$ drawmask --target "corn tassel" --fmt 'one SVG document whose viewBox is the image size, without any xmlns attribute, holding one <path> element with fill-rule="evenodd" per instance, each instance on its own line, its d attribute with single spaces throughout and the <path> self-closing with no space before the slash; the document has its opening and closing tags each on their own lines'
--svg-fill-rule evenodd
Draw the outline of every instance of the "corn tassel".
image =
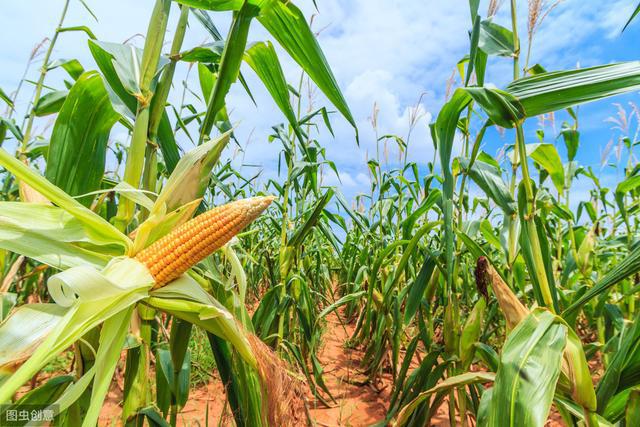
<svg viewBox="0 0 640 427">
<path fill-rule="evenodd" d="M 250 198 L 232 202 L 212 209 L 178 227 L 168 234 L 140 252 L 134 257 L 140 262 L 146 265 L 155 280 L 154 289 L 161 287 L 174 280 L 205 258 L 221 247 L 259 216 L 269 205 L 273 201 L 273 196 Z"/>
</svg>

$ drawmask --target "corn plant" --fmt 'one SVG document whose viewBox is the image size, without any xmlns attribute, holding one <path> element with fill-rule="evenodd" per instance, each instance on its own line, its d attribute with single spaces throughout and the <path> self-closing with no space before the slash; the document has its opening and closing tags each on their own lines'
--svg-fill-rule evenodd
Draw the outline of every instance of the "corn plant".
<svg viewBox="0 0 640 427">
<path fill-rule="evenodd" d="M 640 65 L 637 61 L 555 71 L 531 63 L 537 29 L 556 3 L 529 1 L 526 37 L 519 36 L 519 1 L 491 2 L 484 16 L 478 0 L 469 1 L 469 51 L 456 65 L 455 85 L 430 127 L 434 158 L 412 158 L 418 112 L 411 115 L 405 135 L 390 135 L 379 129 L 376 108 L 371 119 L 376 157 L 366 159 L 371 184 L 350 200 L 324 180 L 340 171 L 325 150 L 324 130 L 333 133 L 331 110 L 316 105 L 304 88 L 317 86 L 347 123 L 356 124 L 306 18 L 294 3 L 276 0 L 156 0 L 142 48 L 99 40 L 89 27 L 65 27 L 68 8 L 79 6 L 66 0 L 51 40 L 34 50 L 21 83 L 12 96 L 0 90 L 7 111 L 0 118 L 0 164 L 3 168 L 0 208 L 0 397 L 3 412 L 27 404 L 51 405 L 60 425 L 95 425 L 124 351 L 122 424 L 178 425 L 191 391 L 192 341 L 204 336 L 225 392 L 221 398 L 237 426 L 312 424 L 307 408 L 340 405 L 341 391 L 330 387 L 321 356 L 329 314 L 354 327 L 344 351 L 362 351 L 357 368 L 367 386 L 388 395 L 386 415 L 379 425 L 423 426 L 444 408 L 451 425 L 542 426 L 552 417 L 568 425 L 638 425 L 640 418 L 640 320 L 636 301 L 640 280 L 639 226 L 640 170 L 637 159 L 640 119 L 635 103 L 628 113 L 621 105 L 609 121 L 620 154 L 612 164 L 605 155 L 602 165 L 617 170 L 621 180 L 609 189 L 592 167 L 580 164 L 578 152 L 594 149 L 583 135 L 579 105 L 635 91 L 640 87 Z M 226 98 L 234 82 L 253 100 L 247 72 L 256 74 L 285 121 L 273 126 L 268 141 L 280 154 L 276 174 L 268 178 L 243 159 L 247 150 L 236 137 L 235 118 Z M 56 42 L 68 32 L 83 32 L 97 69 L 88 71 L 78 60 L 56 60 Z M 251 25 L 261 25 L 302 70 L 297 86 L 289 85 L 272 41 L 249 42 Z M 38 385 L 37 375 L 64 352 L 74 369 Z M 484 81 L 498 61 L 509 65 L 511 82 L 497 88 Z M 504 133 L 505 148 L 494 156 L 484 150 L 493 127 Z M 199 46 L 183 46 L 187 31 L 205 31 L 210 41 Z M 25 97 L 22 81 L 35 85 L 20 125 L 17 97 Z M 64 88 L 51 88 L 49 73 L 58 68 L 65 73 Z M 38 134 L 37 120 L 56 115 L 51 133 Z M 221 12 L 232 15 L 228 32 L 221 32 L 213 22 Z M 575 199 L 576 181 L 592 185 L 584 201 Z M 175 84 L 181 68 L 197 74 L 197 88 L 187 79 Z M 32 83 L 26 76 L 39 57 L 44 62 Z M 115 127 L 126 130 L 126 141 L 110 139 Z M 167 29 L 171 13 L 178 13 L 175 29 Z M 223 157 L 230 145 L 237 144 L 235 155 Z M 388 156 L 390 146 L 397 148 L 397 159 Z M 634 24 L 637 7 L 624 28 Z"/>
<path fill-rule="evenodd" d="M 189 357 L 187 346 L 193 324 L 207 331 L 218 370 L 226 386 L 228 402 L 238 425 L 290 424 L 298 417 L 279 392 L 298 393 L 287 368 L 256 336 L 243 303 L 247 282 L 232 245 L 224 246 L 217 275 L 194 271 L 193 266 L 212 263 L 206 259 L 254 219 L 274 200 L 268 196 L 239 200 L 198 215 L 216 196 L 215 187 L 208 187 L 212 170 L 232 135 L 224 102 L 231 84 L 238 79 L 247 86 L 239 70 L 243 58 L 258 75 L 298 136 L 300 129 L 289 102 L 288 89 L 274 49 L 270 43 L 246 44 L 249 25 L 257 19 L 322 89 L 351 123 L 352 117 L 303 15 L 293 4 L 276 2 L 241 2 L 222 4 L 190 2 L 180 5 L 178 21 L 168 57 L 162 54 L 171 1 L 158 0 L 153 8 L 143 49 L 98 40 L 87 27 L 66 29 L 62 25 L 70 2 L 65 2 L 59 26 L 49 45 L 24 130 L 16 127 L 10 116 L 2 122 L 20 143 L 18 160 L 3 150 L 2 165 L 11 175 L 4 181 L 10 201 L 3 202 L 3 249 L 25 257 L 6 256 L 18 267 L 28 257 L 35 271 L 43 271 L 50 304 L 22 304 L 3 321 L 2 365 L 6 371 L 0 401 L 7 402 L 21 386 L 61 351 L 73 344 L 76 354 L 76 376 L 56 384 L 55 410 L 60 423 L 95 425 L 126 337 L 127 356 L 122 420 L 128 424 L 168 417 L 173 426 L 188 397 Z M 179 110 L 174 128 L 165 109 L 175 70 L 180 62 L 198 62 L 206 105 L 199 126 L 198 147 L 182 156 L 174 135 L 179 130 L 189 133 Z M 88 47 L 100 71 L 87 71 L 75 60 L 56 65 L 50 58 L 57 37 L 66 31 L 85 31 L 89 37 Z M 31 132 L 35 116 L 58 113 L 46 155 L 44 177 L 25 163 L 38 160 L 43 151 L 35 149 Z M 111 178 L 104 175 L 110 129 L 118 123 L 130 131 L 128 149 L 115 148 L 116 160 L 124 172 Z M 190 15 L 194 15 L 215 39 L 214 45 L 183 50 L 182 45 Z M 67 89 L 42 94 L 47 71 L 61 65 L 73 79 Z M 232 11 L 234 17 L 225 41 L 205 10 L 210 8 L 216 11 Z M 226 279 L 228 264 L 239 289 L 230 290 L 221 286 Z M 171 328 L 167 343 L 158 345 L 159 324 Z M 149 387 L 151 352 L 155 353 L 156 386 Z M 15 405 L 37 401 L 43 393 L 35 391 L 21 398 Z M 215 124 L 222 134 L 211 136 Z M 18 182 L 19 196 L 10 188 Z"/>
</svg>

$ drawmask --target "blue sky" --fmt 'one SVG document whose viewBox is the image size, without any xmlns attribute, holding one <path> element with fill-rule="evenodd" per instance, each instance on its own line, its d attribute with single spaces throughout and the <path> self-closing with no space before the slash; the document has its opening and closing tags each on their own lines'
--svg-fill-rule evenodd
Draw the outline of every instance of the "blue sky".
<svg viewBox="0 0 640 427">
<path fill-rule="evenodd" d="M 310 16 L 315 13 L 313 26 L 360 129 L 360 147 L 356 146 L 350 126 L 336 114 L 333 119 L 335 138 L 324 130 L 317 137 L 327 149 L 327 156 L 338 164 L 342 183 L 327 173 L 324 183 L 339 185 L 348 197 L 370 188 L 365 161 L 375 154 L 375 134 L 371 125 L 372 112 L 377 106 L 378 135 L 394 133 L 406 137 L 412 114 L 420 117 L 411 136 L 409 160 L 424 164 L 434 157 L 427 124 L 434 119 L 444 100 L 446 83 L 458 61 L 467 53 L 470 22 L 467 1 L 423 0 L 317 0 L 319 12 L 315 11 L 311 0 L 297 0 L 297 4 Z M 564 0 L 550 13 L 535 35 L 531 63 L 540 63 L 549 70 L 569 69 L 619 61 L 640 59 L 637 41 L 640 35 L 640 24 L 633 25 L 621 36 L 620 31 L 635 4 L 633 0 L 596 1 Z M 0 47 L 3 65 L 0 69 L 0 87 L 9 93 L 15 89 L 33 47 L 53 32 L 63 1 L 24 0 L 5 4 L 3 24 L 0 28 Z M 265 177 L 274 177 L 278 148 L 267 141 L 271 126 L 285 120 L 248 67 L 244 69 L 259 106 L 254 106 L 240 87 L 233 87 L 227 101 L 239 140 L 245 150 L 245 163 L 261 165 Z M 122 42 L 133 37 L 130 42 L 141 47 L 153 1 L 86 0 L 99 19 L 96 23 L 77 0 L 72 0 L 65 26 L 88 25 L 101 41 Z M 615 146 L 620 133 L 606 119 L 617 114 L 617 102 L 630 114 L 630 102 L 639 101 L 637 92 L 580 107 L 581 147 L 578 162 L 594 167 L 605 185 L 614 185 L 621 172 L 601 167 L 602 152 L 613 138 Z M 87 70 L 94 67 L 84 35 L 64 32 L 52 58 L 78 58 Z M 486 81 L 503 88 L 512 75 L 511 60 L 497 57 L 489 65 Z M 180 65 L 170 100 L 177 102 L 181 95 L 181 81 L 186 79 L 191 89 L 200 93 L 195 71 L 187 76 L 187 65 Z M 512 134 L 489 131 L 483 149 L 494 156 L 511 140 Z M 209 41 L 207 32 L 192 18 L 183 47 L 187 48 Z M 281 59 L 288 81 L 297 83 L 301 71 L 282 51 Z M 522 50 L 526 50 L 527 4 L 521 0 L 519 13 Z M 509 27 L 508 2 L 504 2 L 494 21 Z M 255 24 L 249 36 L 250 41 L 266 40 L 270 36 Z M 214 21 L 224 33 L 229 26 L 229 14 L 214 14 Z M 53 71 L 45 82 L 60 89 L 63 71 Z M 37 122 L 37 130 L 45 136 L 50 132 L 52 117 Z M 128 135 L 120 128 L 114 128 L 111 138 L 126 144 Z M 17 107 L 24 109 L 33 87 L 27 84 Z M 584 197 L 591 184 L 582 179 L 574 189 Z M 532 119 L 527 128 L 527 137 L 533 142 L 537 121 Z M 315 106 L 327 105 L 323 97 L 315 90 L 313 96 Z M 169 27 L 173 31 L 178 13 L 174 6 Z M 555 142 L 554 130 L 547 128 L 547 142 Z M 36 80 L 38 63 L 30 68 L 29 77 Z M 178 138 L 186 150 L 191 144 L 180 133 Z M 398 158 L 394 147 L 389 145 L 389 159 Z M 482 1 L 480 11 L 485 16 L 488 1 Z M 562 114 L 556 116 L 556 130 L 560 129 Z M 230 146 L 226 155 L 233 156 L 235 148 Z M 635 132 L 636 120 L 634 116 L 630 132 Z M 562 141 L 557 140 L 560 151 L 564 156 Z M 608 159 L 614 161 L 615 148 Z"/>
</svg>

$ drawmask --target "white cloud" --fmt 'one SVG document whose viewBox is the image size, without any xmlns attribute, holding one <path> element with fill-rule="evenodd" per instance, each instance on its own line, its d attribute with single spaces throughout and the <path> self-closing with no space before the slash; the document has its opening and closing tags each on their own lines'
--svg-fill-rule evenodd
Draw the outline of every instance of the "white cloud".
<svg viewBox="0 0 640 427">
<path fill-rule="evenodd" d="M 336 186 L 340 185 L 348 188 L 355 187 L 357 184 L 349 172 L 343 171 L 339 171 L 339 177 L 332 171 L 328 171 L 324 176 L 323 185 L 332 186 Z"/>
<path fill-rule="evenodd" d="M 443 99 L 446 81 L 456 63 L 467 53 L 470 19 L 466 2 L 423 0 L 324 0 L 317 3 L 320 11 L 314 18 L 313 29 L 320 32 L 319 41 L 344 93 L 360 131 L 360 148 L 354 142 L 354 130 L 337 114 L 332 115 L 335 139 L 324 128 L 318 138 L 342 173 L 342 188 L 349 195 L 369 188 L 366 159 L 376 156 L 376 135 L 370 123 L 374 104 L 378 107 L 378 136 L 394 133 L 406 139 L 412 117 L 417 114 L 422 118 L 415 123 L 409 146 L 409 160 L 424 163 L 433 160 L 433 149 L 427 124 L 435 117 Z M 597 55 L 583 45 L 593 35 L 613 34 L 620 29 L 620 21 L 628 16 L 621 7 L 629 1 L 589 2 L 588 8 L 581 0 L 565 0 L 547 19 L 537 34 L 531 64 L 541 60 L 550 69 L 572 67 L 579 61 L 588 66 Z M 258 105 L 254 106 L 240 85 L 235 85 L 227 99 L 233 123 L 239 122 L 236 132 L 239 142 L 247 151 L 236 161 L 263 167 L 265 177 L 274 177 L 280 146 L 278 140 L 270 144 L 267 140 L 272 125 L 283 122 L 284 118 L 250 69 L 243 68 Z M 0 29 L 0 50 L 3 56 L 3 66 L 0 70 L 0 86 L 9 93 L 17 84 L 31 48 L 54 30 L 62 3 L 28 0 L 4 4 L 5 19 Z M 95 23 L 78 2 L 71 2 L 69 16 L 64 25 L 88 25 L 101 40 L 120 42 L 136 34 L 145 33 L 153 1 L 88 1 L 100 21 Z M 88 68 L 93 67 L 85 36 L 79 33 L 63 33 L 54 52 L 54 58 L 77 58 Z M 491 63 L 488 80 L 501 87 L 511 77 L 511 62 L 503 57 Z M 188 48 L 204 42 L 209 36 L 195 19 L 191 19 L 184 46 Z M 301 69 L 279 48 L 284 71 L 289 82 L 297 85 Z M 178 103 L 182 95 L 182 81 L 186 74 L 186 66 L 180 63 L 170 100 Z M 213 14 L 216 25 L 225 34 L 230 21 L 229 14 Z M 253 41 L 268 38 L 268 34 L 256 23 L 252 28 L 249 39 Z M 64 73 L 56 70 L 46 81 L 49 85 L 60 87 Z M 307 17 L 315 13 L 312 0 L 297 0 Z M 190 89 L 199 94 L 197 74 L 193 69 L 188 80 Z M 316 108 L 322 105 L 334 110 L 316 91 L 312 99 Z M 522 10 L 520 21 L 523 44 L 526 37 L 526 11 Z M 496 21 L 508 27 L 508 3 Z M 389 141 L 389 159 L 397 159 L 396 143 Z M 184 148 L 192 146 L 183 133 L 177 136 Z M 175 4 L 169 28 L 173 31 L 177 17 Z M 34 78 L 39 63 L 31 67 L 30 77 Z M 187 101 L 196 103 L 196 98 L 187 92 Z M 144 40 L 138 36 L 134 41 L 140 47 Z M 232 156 L 236 146 L 228 149 L 228 156 Z M 326 172 L 326 182 L 330 182 L 332 173 Z M 24 96 L 33 89 L 27 85 Z"/>
<path fill-rule="evenodd" d="M 630 16 L 629 2 L 625 0 L 613 0 L 605 2 L 590 2 L 586 3 L 582 0 L 563 0 L 549 13 L 534 35 L 530 66 L 538 62 L 550 70 L 576 67 L 579 62 L 582 67 L 600 64 L 597 58 L 599 46 L 593 43 L 587 43 L 590 38 L 605 36 L 609 38 L 618 36 L 626 19 Z M 527 38 L 527 2 L 520 2 L 520 8 L 519 34 L 521 39 L 522 53 L 522 60 L 526 58 Z M 504 16 L 509 10 L 505 6 L 500 17 L 505 26 L 510 27 L 510 18 Z"/>
</svg>

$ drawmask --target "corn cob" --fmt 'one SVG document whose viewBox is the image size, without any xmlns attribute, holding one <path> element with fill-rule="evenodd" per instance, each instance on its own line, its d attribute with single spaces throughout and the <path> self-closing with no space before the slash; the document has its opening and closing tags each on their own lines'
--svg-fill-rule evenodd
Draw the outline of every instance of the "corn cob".
<svg viewBox="0 0 640 427">
<path fill-rule="evenodd" d="M 267 208 L 274 198 L 272 196 L 250 198 L 232 202 L 212 209 L 188 221 L 137 254 L 135 259 L 147 266 L 155 281 L 154 289 L 161 287 L 177 278 L 193 266 L 221 247 L 246 226 L 258 217 L 263 210 Z"/>
</svg>

